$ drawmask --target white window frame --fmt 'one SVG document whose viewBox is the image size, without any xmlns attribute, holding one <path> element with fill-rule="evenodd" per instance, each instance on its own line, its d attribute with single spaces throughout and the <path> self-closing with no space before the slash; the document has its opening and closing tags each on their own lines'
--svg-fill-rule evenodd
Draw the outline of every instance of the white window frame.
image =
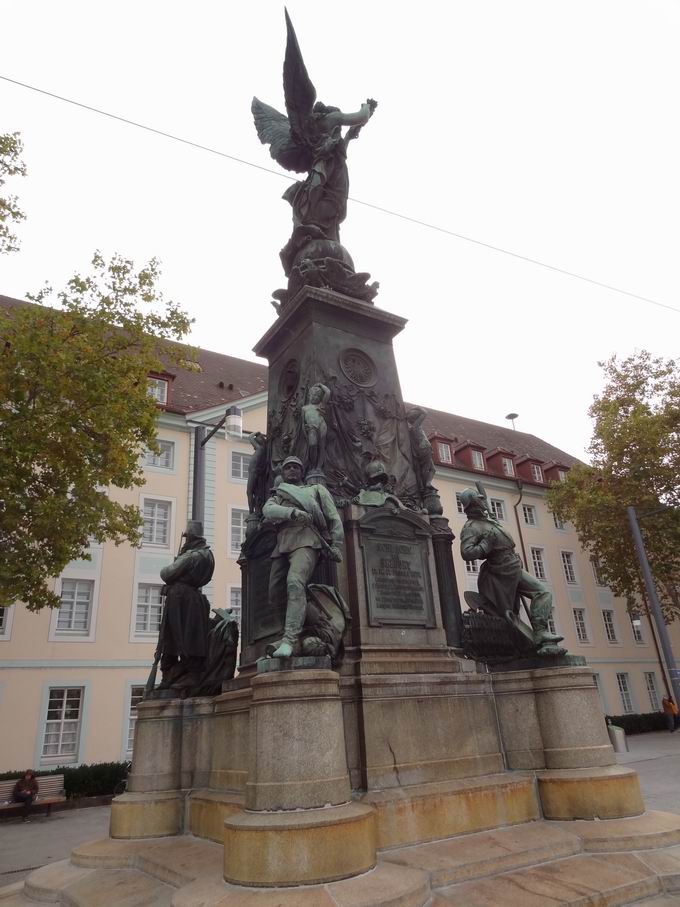
<svg viewBox="0 0 680 907">
<path fill-rule="evenodd" d="M 238 606 L 238 615 L 239 633 L 241 630 L 243 611 L 243 601 L 242 588 L 240 584 L 229 584 L 227 587 L 227 607 L 231 609 L 236 609 L 232 604 L 232 593 L 237 592 L 239 593 L 240 604 Z"/>
<path fill-rule="evenodd" d="M 56 595 L 61 596 L 63 580 L 87 581 L 93 583 L 89 625 L 87 633 L 73 632 L 58 629 L 58 621 L 60 609 L 56 608 L 52 610 L 48 635 L 48 642 L 69 643 L 90 643 L 95 641 L 97 617 L 99 602 L 100 580 L 100 571 L 101 559 L 90 569 L 76 569 L 67 565 L 64 571 L 63 575 L 58 578 L 54 590 Z"/>
<path fill-rule="evenodd" d="M 458 513 L 463 514 L 465 513 L 462 502 L 461 497 L 462 492 L 455 492 L 456 504 L 456 508 Z"/>
<path fill-rule="evenodd" d="M 157 442 L 161 445 L 170 445 L 171 458 L 171 462 L 169 466 L 164 466 L 157 462 L 153 462 L 154 459 L 158 459 L 158 455 L 152 453 L 149 449 L 145 452 L 143 466 L 145 471 L 155 472 L 163 474 L 175 474 L 175 464 L 177 444 L 175 440 L 158 437 Z"/>
<path fill-rule="evenodd" d="M 566 583 L 570 586 L 579 586 L 579 581 L 578 574 L 576 568 L 574 552 L 569 550 L 561 550 L 560 552 L 563 575 Z M 571 575 L 573 579 L 568 578 Z M 569 556 L 565 559 L 565 555 Z"/>
<path fill-rule="evenodd" d="M 530 504 L 522 504 L 522 508 L 524 523 L 526 526 L 534 528 L 538 526 L 538 513 L 536 505 Z M 532 516 L 533 522 L 531 522 L 526 518 L 529 512 Z"/>
<path fill-rule="evenodd" d="M 597 690 L 602 707 L 606 715 L 608 711 L 606 700 L 601 674 L 598 672 L 593 672 L 593 678 L 596 689 Z"/>
<path fill-rule="evenodd" d="M 4 621 L 2 627 L 0 627 L 0 642 L 6 641 L 10 641 L 12 633 L 12 629 L 16 605 L 12 604 L 8 605 L 0 606 L 0 608 L 4 613 Z"/>
<path fill-rule="evenodd" d="M 453 461 L 452 453 L 450 444 L 446 442 L 437 441 L 437 449 L 439 461 L 442 463 L 451 465 Z"/>
<path fill-rule="evenodd" d="M 621 641 L 619 637 L 615 612 L 613 608 L 603 608 L 601 611 L 603 626 L 605 630 L 605 637 L 608 645 L 621 645 Z M 609 624 L 607 619 L 606 615 L 609 615 Z"/>
<path fill-rule="evenodd" d="M 642 616 L 640 615 L 629 614 L 631 626 L 631 631 L 633 638 L 635 644 L 639 646 L 646 645 L 645 635 L 643 631 L 643 625 Z M 633 623 L 634 619 L 639 621 L 639 625 L 635 626 Z"/>
<path fill-rule="evenodd" d="M 128 681 L 126 687 L 126 694 L 124 702 L 123 741 L 121 755 L 122 761 L 129 761 L 132 757 L 133 747 L 129 745 L 130 736 L 132 731 L 134 745 L 134 730 L 136 726 L 137 718 L 136 705 L 134 715 L 132 711 L 133 705 L 133 690 L 137 689 L 142 691 L 142 698 L 137 701 L 142 702 L 145 685 L 145 681 L 137 682 Z"/>
<path fill-rule="evenodd" d="M 584 607 L 574 606 L 576 607 L 572 607 L 572 618 L 577 645 L 592 645 L 592 636 L 590 630 L 586 608 Z M 576 612 L 582 612 L 581 620 L 585 634 L 585 638 L 582 639 L 579 634 L 579 625 Z"/>
<path fill-rule="evenodd" d="M 485 471 L 485 461 L 483 452 L 479 450 L 472 448 L 471 451 L 471 460 L 473 469 L 480 471 Z"/>
<path fill-rule="evenodd" d="M 539 464 L 531 462 L 530 465 L 530 469 L 533 481 L 543 483 L 544 481 L 544 477 L 542 468 Z"/>
<path fill-rule="evenodd" d="M 253 454 L 245 450 L 233 449 L 229 452 L 229 461 L 228 478 L 231 483 L 246 485 L 248 480 L 247 468 L 246 471 L 245 477 L 237 477 L 233 475 L 234 467 L 234 460 L 235 456 L 248 458 L 249 463 Z"/>
<path fill-rule="evenodd" d="M 480 570 L 480 561 L 476 559 L 474 560 L 466 560 L 465 565 L 466 573 L 473 575 L 478 575 Z"/>
<path fill-rule="evenodd" d="M 659 690 L 656 673 L 655 671 L 645 671 L 644 674 L 646 689 L 652 711 L 662 711 L 662 707 L 659 695 Z M 650 678 L 652 682 L 650 685 Z"/>
<path fill-rule="evenodd" d="M 161 405 L 167 405 L 169 392 L 169 380 L 167 379 L 154 376 L 148 376 L 147 381 L 148 394 L 153 398 L 155 402 Z"/>
<path fill-rule="evenodd" d="M 510 477 L 514 477 L 515 475 L 514 463 L 512 459 L 508 457 L 502 456 L 501 461 L 502 471 L 504 475 Z"/>
<path fill-rule="evenodd" d="M 547 565 L 545 555 L 545 548 L 541 546 L 530 546 L 532 572 L 537 579 L 544 581 L 548 581 L 548 576 Z M 540 566 L 540 573 L 537 567 L 537 562 Z M 537 553 L 538 557 L 536 557 L 535 552 Z"/>
<path fill-rule="evenodd" d="M 135 596 L 133 604 L 132 627 L 133 636 L 135 640 L 151 642 L 157 640 L 159 633 L 159 629 L 155 630 L 139 630 L 137 627 L 137 615 L 140 604 L 144 607 L 149 607 L 149 615 L 150 617 L 152 607 L 157 607 L 159 603 L 153 602 L 146 602 L 140 603 L 140 595 L 141 587 L 156 587 L 161 590 L 163 583 L 157 582 L 149 582 L 145 580 L 136 580 L 134 588 Z M 161 612 L 161 618 L 163 605 L 162 599 L 160 600 Z"/>
<path fill-rule="evenodd" d="M 634 714 L 636 710 L 630 682 L 630 676 L 628 672 L 616 672 L 617 685 L 623 709 L 623 714 Z M 628 707 L 626 701 L 626 696 L 628 701 Z"/>
<path fill-rule="evenodd" d="M 556 530 L 562 532 L 567 532 L 567 526 L 566 522 L 562 520 L 558 517 L 556 513 L 552 513 L 554 525 Z"/>
<path fill-rule="evenodd" d="M 82 753 L 84 746 L 88 699 L 88 683 L 81 681 L 62 682 L 54 681 L 49 681 L 44 684 L 43 695 L 43 705 L 41 712 L 40 732 L 37 736 L 36 757 L 35 764 L 42 768 L 53 767 L 57 765 L 76 764 L 82 761 Z M 63 690 L 77 689 L 81 691 L 80 704 L 75 752 L 66 754 L 62 753 L 43 755 L 47 728 L 50 694 L 51 690 Z M 63 734 L 63 721 L 67 719 L 62 718 L 61 722 Z M 64 702 L 65 702 L 68 694 L 65 695 Z"/>
<path fill-rule="evenodd" d="M 505 502 L 503 499 L 495 498 L 490 498 L 489 502 L 491 510 L 491 515 L 500 522 L 506 521 L 507 513 Z M 500 515 L 496 512 L 500 510 Z"/>
<path fill-rule="evenodd" d="M 142 517 L 144 517 L 144 509 L 147 500 L 156 502 L 167 503 L 170 505 L 170 517 L 168 521 L 168 535 L 167 544 L 163 544 L 145 541 L 142 534 L 141 543 L 142 549 L 153 551 L 165 551 L 174 549 L 176 510 L 176 498 L 157 494 L 141 494 L 139 506 Z"/>
<path fill-rule="evenodd" d="M 595 583 L 597 587 L 603 588 L 607 588 L 607 583 L 603 581 L 598 571 L 599 569 L 599 563 L 597 558 L 594 556 L 590 558 L 591 566 L 593 573 Z"/>
<path fill-rule="evenodd" d="M 248 514 L 247 508 L 241 507 L 229 507 L 228 541 L 228 550 L 227 554 L 230 558 L 237 559 L 240 555 L 240 543 L 238 548 L 235 549 L 233 543 L 233 514 L 236 512 L 241 512 L 243 516 L 242 523 L 243 535 L 243 539 L 245 539 L 245 532 L 246 528 L 245 523 L 245 518 Z"/>
<path fill-rule="evenodd" d="M 567 477 L 567 472 L 564 470 L 560 469 L 559 468 L 557 472 L 558 474 L 558 480 L 561 482 L 565 481 Z"/>
<path fill-rule="evenodd" d="M 62 638 L 87 637 L 91 636 L 91 627 L 93 611 L 95 590 L 95 580 L 91 578 L 62 576 L 60 580 L 60 596 L 62 604 L 57 611 L 55 631 L 55 636 Z M 74 628 L 73 624 L 76 614 L 76 608 L 81 587 L 87 587 L 88 595 L 86 624 L 85 628 Z M 64 586 L 74 584 L 74 594 L 72 602 L 72 608 L 68 609 L 63 607 L 64 597 Z M 71 626 L 60 626 L 61 619 L 70 613 Z"/>
</svg>

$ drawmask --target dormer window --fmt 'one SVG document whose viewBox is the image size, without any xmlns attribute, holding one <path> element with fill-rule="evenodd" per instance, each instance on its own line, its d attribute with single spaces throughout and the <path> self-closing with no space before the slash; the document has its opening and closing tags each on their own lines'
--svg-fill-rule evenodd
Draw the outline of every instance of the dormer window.
<svg viewBox="0 0 680 907">
<path fill-rule="evenodd" d="M 437 451 L 439 460 L 441 463 L 452 464 L 452 455 L 451 448 L 450 444 L 443 442 L 437 442 Z"/>
<path fill-rule="evenodd" d="M 471 455 L 472 465 L 474 469 L 481 470 L 485 469 L 484 457 L 482 452 L 475 449 L 471 449 Z"/>
<path fill-rule="evenodd" d="M 168 382 L 166 379 L 155 377 L 149 377 L 147 380 L 147 386 L 149 395 L 159 404 L 164 405 L 167 403 L 168 395 Z"/>
<path fill-rule="evenodd" d="M 558 480 L 562 482 L 566 480 L 567 474 L 565 470 L 559 469 L 558 472 Z"/>
<path fill-rule="evenodd" d="M 501 461 L 503 474 L 509 477 L 514 477 L 515 473 L 514 469 L 514 465 L 512 459 L 508 457 L 502 457 Z"/>
<path fill-rule="evenodd" d="M 531 473 L 532 477 L 535 482 L 544 482 L 543 472 L 541 466 L 535 463 L 531 463 Z"/>
</svg>

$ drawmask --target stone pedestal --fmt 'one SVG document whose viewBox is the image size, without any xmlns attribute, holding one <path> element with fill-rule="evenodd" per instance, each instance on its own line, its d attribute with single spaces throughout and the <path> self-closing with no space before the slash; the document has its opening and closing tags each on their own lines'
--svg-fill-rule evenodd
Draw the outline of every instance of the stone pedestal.
<svg viewBox="0 0 680 907">
<path fill-rule="evenodd" d="M 634 771 L 618 767 L 609 739 L 599 697 L 594 683 L 592 671 L 586 666 L 493 672 L 493 684 L 502 739 L 508 769 L 536 769 L 539 793 L 545 818 L 610 818 L 637 815 L 643 810 L 638 778 Z"/>
<path fill-rule="evenodd" d="M 238 884 L 264 887 L 297 884 L 313 884 L 360 874 L 376 865 L 375 811 L 367 805 L 352 803 L 346 755 L 338 675 L 331 670 L 308 670 L 263 673 L 252 679 L 249 770 L 245 796 L 246 810 L 227 818 L 224 824 L 224 879 Z"/>
</svg>

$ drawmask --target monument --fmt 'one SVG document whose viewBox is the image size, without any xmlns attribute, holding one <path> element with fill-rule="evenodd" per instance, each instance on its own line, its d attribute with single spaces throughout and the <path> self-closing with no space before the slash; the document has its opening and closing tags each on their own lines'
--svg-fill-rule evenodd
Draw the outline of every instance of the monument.
<svg viewBox="0 0 680 907">
<path fill-rule="evenodd" d="M 644 808 L 635 771 L 616 766 L 592 673 L 585 664 L 570 662 L 549 630 L 550 605 L 545 590 L 527 579 L 510 543 L 489 517 L 482 488 L 466 497 L 469 519 L 462 540 L 464 557 L 486 559 L 479 601 L 483 612 L 526 641 L 531 651 L 503 670 L 488 671 L 463 656 L 464 630 L 452 555 L 453 535 L 442 512 L 422 409 L 404 406 L 392 343 L 406 321 L 373 303 L 378 287 L 357 271 L 338 234 L 348 199 L 347 147 L 377 110 L 371 99 L 351 115 L 317 102 L 288 14 L 284 73 L 285 115 L 255 99 L 252 107 L 258 134 L 279 164 L 307 175 L 284 194 L 293 211 L 293 232 L 280 255 L 289 284 L 275 293 L 278 317 L 254 348 L 270 362 L 267 434 L 253 436 L 254 455 L 247 486 L 250 515 L 242 551 L 243 631 L 239 674 L 223 682 L 220 694 L 148 699 L 139 706 L 129 790 L 112 803 L 110 840 L 84 846 L 41 887 L 41 899 L 80 884 L 82 890 L 67 903 L 97 904 L 96 888 L 117 890 L 108 903 L 164 903 L 187 907 L 237 907 L 242 904 L 324 907 L 499 903 L 511 885 L 553 904 L 624 903 L 621 884 L 633 899 L 659 890 L 661 869 L 641 868 L 630 854 L 617 854 L 611 866 L 579 852 L 588 848 L 628 850 L 646 833 L 660 846 L 680 842 L 680 817 L 635 826 Z M 598 823 L 597 842 L 583 831 L 566 832 L 547 819 L 616 819 L 633 825 Z M 520 866 L 573 856 L 574 864 L 523 882 Z M 489 899 L 464 885 L 505 871 Z M 530 599 L 529 625 L 517 628 L 520 596 Z M 149 877 L 166 887 L 151 892 Z M 477 832 L 472 846 L 459 836 Z"/>
</svg>

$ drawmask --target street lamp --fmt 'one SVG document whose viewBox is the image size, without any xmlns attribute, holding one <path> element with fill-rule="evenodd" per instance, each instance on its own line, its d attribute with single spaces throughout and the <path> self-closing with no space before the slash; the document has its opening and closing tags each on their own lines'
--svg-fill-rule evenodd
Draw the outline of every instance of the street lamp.
<svg viewBox="0 0 680 907">
<path fill-rule="evenodd" d="M 514 420 L 518 418 L 519 414 L 512 412 L 505 416 L 506 419 L 511 421 L 513 430 L 515 430 L 515 422 Z"/>
<path fill-rule="evenodd" d="M 626 511 L 648 598 L 651 612 L 657 632 L 666 668 L 673 690 L 673 697 L 676 704 L 680 701 L 680 670 L 677 669 L 668 631 L 656 590 L 650 565 L 647 556 L 638 520 L 638 515 L 634 506 L 628 506 Z M 639 515 L 641 518 L 659 513 L 669 508 L 663 506 Z"/>
</svg>

